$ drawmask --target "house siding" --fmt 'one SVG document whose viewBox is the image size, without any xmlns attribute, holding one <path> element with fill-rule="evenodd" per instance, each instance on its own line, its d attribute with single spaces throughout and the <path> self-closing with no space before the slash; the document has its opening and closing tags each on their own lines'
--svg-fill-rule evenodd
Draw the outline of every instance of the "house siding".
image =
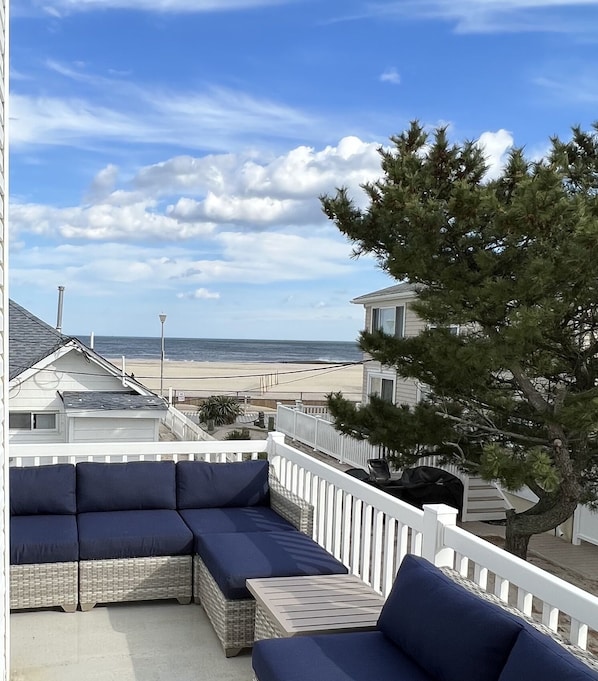
<svg viewBox="0 0 598 681">
<path fill-rule="evenodd" d="M 157 419 L 131 418 L 89 417 L 79 416 L 71 419 L 71 432 L 70 441 L 82 443 L 99 442 L 121 442 L 125 441 L 146 442 L 151 442 L 157 439 L 156 435 Z"/>
<path fill-rule="evenodd" d="M 65 391 L 127 391 L 119 378 L 109 374 L 94 362 L 89 361 L 78 351 L 72 350 L 32 376 L 22 381 L 15 382 L 9 393 L 9 408 L 11 412 L 19 411 L 39 413 L 52 412 L 57 413 L 57 430 L 12 430 L 9 434 L 10 441 L 15 443 L 32 442 L 37 443 L 68 442 L 77 429 L 69 423 L 74 419 L 67 419 L 62 400 L 58 393 Z M 78 441 L 86 442 L 97 441 L 154 441 L 158 439 L 159 418 L 137 419 L 108 418 L 86 420 L 101 423 L 90 428 L 94 435 L 82 435 Z M 76 417 L 74 421 L 83 421 L 82 417 Z"/>
<path fill-rule="evenodd" d="M 392 375 L 395 379 L 395 403 L 413 405 L 417 403 L 419 396 L 418 384 L 416 380 L 397 377 L 393 368 L 383 367 L 380 363 L 370 359 L 368 354 L 364 353 L 365 360 L 362 383 L 362 401 L 366 404 L 368 397 L 368 390 L 369 376 L 373 374 Z M 380 307 L 394 307 L 403 305 L 405 309 L 404 322 L 404 337 L 416 336 L 426 327 L 426 323 L 411 310 L 410 303 L 415 300 L 415 295 L 407 298 L 403 296 L 395 299 L 385 299 L 378 302 L 369 303 L 365 305 L 365 329 L 372 330 L 373 309 Z"/>
</svg>

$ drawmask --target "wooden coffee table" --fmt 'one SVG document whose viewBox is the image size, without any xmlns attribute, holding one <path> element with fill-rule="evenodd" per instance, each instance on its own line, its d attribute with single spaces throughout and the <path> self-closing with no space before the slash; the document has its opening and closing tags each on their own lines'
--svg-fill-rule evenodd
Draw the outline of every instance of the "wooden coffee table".
<svg viewBox="0 0 598 681">
<path fill-rule="evenodd" d="M 384 599 L 354 575 L 331 575 L 252 579 L 247 579 L 247 587 L 256 600 L 255 640 L 326 633 L 371 630 L 375 627 Z"/>
</svg>

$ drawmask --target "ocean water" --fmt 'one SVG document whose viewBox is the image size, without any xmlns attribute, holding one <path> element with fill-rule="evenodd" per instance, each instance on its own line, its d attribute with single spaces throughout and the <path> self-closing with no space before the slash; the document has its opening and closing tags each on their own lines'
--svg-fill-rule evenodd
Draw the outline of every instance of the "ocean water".
<svg viewBox="0 0 598 681">
<path fill-rule="evenodd" d="M 165 337 L 165 361 L 265 362 L 310 363 L 333 363 L 360 362 L 363 354 L 355 342 L 251 340 L 170 338 Z M 107 358 L 119 358 L 124 355 L 128 360 L 144 359 L 160 359 L 161 349 L 161 338 L 95 336 L 93 347 L 98 353 Z M 80 340 L 90 346 L 90 336 L 79 336 Z"/>
</svg>

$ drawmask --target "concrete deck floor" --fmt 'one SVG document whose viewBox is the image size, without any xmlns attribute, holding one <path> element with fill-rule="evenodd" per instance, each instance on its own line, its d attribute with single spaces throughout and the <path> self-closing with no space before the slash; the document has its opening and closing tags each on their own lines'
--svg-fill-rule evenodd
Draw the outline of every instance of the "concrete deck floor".
<svg viewBox="0 0 598 681">
<path fill-rule="evenodd" d="M 251 681 L 251 652 L 227 659 L 200 605 L 181 605 L 172 601 L 97 606 L 89 612 L 66 613 L 55 610 L 15 612 L 10 615 L 11 639 L 11 681 Z"/>
</svg>

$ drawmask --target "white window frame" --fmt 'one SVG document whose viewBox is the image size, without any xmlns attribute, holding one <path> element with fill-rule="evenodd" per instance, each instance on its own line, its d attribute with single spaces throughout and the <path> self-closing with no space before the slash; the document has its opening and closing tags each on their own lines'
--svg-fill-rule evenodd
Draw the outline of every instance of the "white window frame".
<svg viewBox="0 0 598 681">
<path fill-rule="evenodd" d="M 392 311 L 393 319 L 393 332 L 388 334 L 398 338 L 405 338 L 405 328 L 406 310 L 405 305 L 395 305 L 393 306 L 373 306 L 371 314 L 371 328 L 372 332 L 378 330 L 384 330 L 384 328 L 380 325 L 379 318 L 383 311 Z M 402 310 L 401 315 L 401 320 L 400 329 L 396 329 L 396 319 L 399 309 Z M 379 320 L 375 320 L 377 316 Z"/>
<path fill-rule="evenodd" d="M 372 380 L 379 380 L 381 384 L 383 380 L 392 382 L 392 404 L 396 404 L 396 391 L 397 387 L 396 378 L 396 374 L 392 372 L 377 371 L 375 372 L 368 372 L 367 377 L 367 393 L 366 397 L 368 402 L 371 394 L 379 394 L 372 389 Z"/>
<path fill-rule="evenodd" d="M 56 432 L 58 429 L 58 416 L 57 412 L 39 412 L 17 411 L 9 412 L 9 430 L 13 432 Z M 13 415 L 29 415 L 29 427 L 14 427 L 10 425 L 10 417 Z M 54 423 L 53 427 L 42 427 L 37 425 L 37 418 L 40 417 L 46 418 L 50 416 L 54 418 Z"/>
</svg>

